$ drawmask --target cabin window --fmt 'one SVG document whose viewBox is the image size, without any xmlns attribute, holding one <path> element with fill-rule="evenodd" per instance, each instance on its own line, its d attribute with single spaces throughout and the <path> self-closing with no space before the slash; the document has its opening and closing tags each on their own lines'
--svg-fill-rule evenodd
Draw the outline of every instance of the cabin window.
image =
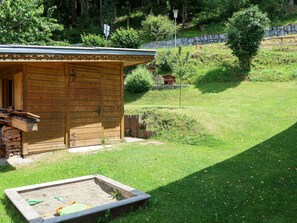
<svg viewBox="0 0 297 223">
<path fill-rule="evenodd" d="M 4 86 L 3 87 L 3 97 L 1 97 L 4 103 L 3 104 L 4 107 L 11 107 L 15 109 L 16 110 L 23 110 L 23 92 L 22 77 L 22 73 L 17 73 L 10 78 L 3 81 Z"/>
</svg>

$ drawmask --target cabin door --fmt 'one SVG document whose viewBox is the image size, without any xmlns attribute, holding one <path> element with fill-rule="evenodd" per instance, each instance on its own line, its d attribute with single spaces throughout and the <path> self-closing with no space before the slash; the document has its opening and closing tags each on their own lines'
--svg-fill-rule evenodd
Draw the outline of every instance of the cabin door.
<svg viewBox="0 0 297 223">
<path fill-rule="evenodd" d="M 102 138 L 103 132 L 101 116 L 102 111 L 101 86 L 101 76 L 96 69 L 92 69 L 92 66 L 82 65 L 72 65 L 68 67 L 69 83 L 69 110 L 68 114 L 69 129 L 68 135 L 69 133 L 69 147 L 91 146 L 94 145 L 102 144 Z"/>
</svg>

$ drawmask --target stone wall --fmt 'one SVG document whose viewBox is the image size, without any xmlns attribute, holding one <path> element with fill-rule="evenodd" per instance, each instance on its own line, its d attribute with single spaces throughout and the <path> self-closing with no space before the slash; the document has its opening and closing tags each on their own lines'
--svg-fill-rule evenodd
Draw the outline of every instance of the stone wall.
<svg viewBox="0 0 297 223">
<path fill-rule="evenodd" d="M 227 38 L 226 34 L 209 34 L 211 35 L 206 35 L 202 36 L 187 38 L 181 38 L 176 40 L 176 45 L 179 46 L 183 46 L 198 45 L 214 43 L 226 42 Z M 290 25 L 273 27 L 269 30 L 266 33 L 266 37 L 283 36 L 291 34 L 297 34 L 297 24 L 292 24 L 294 25 Z M 165 41 L 153 42 L 145 44 L 142 45 L 141 48 L 165 48 L 174 47 L 174 40 L 168 40 L 170 41 Z"/>
</svg>

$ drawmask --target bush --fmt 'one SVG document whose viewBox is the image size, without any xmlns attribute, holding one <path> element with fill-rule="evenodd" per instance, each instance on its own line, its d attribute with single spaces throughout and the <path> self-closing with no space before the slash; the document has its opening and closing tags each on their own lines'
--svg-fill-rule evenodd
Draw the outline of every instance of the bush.
<svg viewBox="0 0 297 223">
<path fill-rule="evenodd" d="M 171 39 L 173 36 L 175 32 L 175 28 L 173 23 L 169 20 L 167 16 L 161 16 L 163 15 L 156 16 L 150 15 L 142 22 L 143 30 L 142 28 L 143 37 L 148 40 L 153 41 L 157 41 Z"/>
<path fill-rule="evenodd" d="M 150 72 L 144 67 L 139 66 L 127 77 L 126 84 L 126 88 L 128 92 L 135 93 L 145 92 L 147 91 L 152 87 L 153 83 L 152 76 Z"/>
<path fill-rule="evenodd" d="M 143 115 L 143 120 L 147 125 L 149 130 L 156 132 L 154 137 L 161 140 L 189 145 L 201 146 L 206 145 L 210 147 L 216 145 L 223 143 L 212 135 L 208 133 L 206 129 L 195 119 L 186 115 L 171 112 L 154 110 L 150 109 L 151 110 L 144 110 Z"/>
<path fill-rule="evenodd" d="M 227 32 L 228 38 L 227 43 L 228 47 L 232 50 L 232 54 L 238 58 L 241 69 L 248 71 L 251 69 L 251 65 L 252 59 L 257 53 L 259 49 L 262 39 L 264 38 L 265 32 L 269 27 L 270 22 L 266 14 L 262 13 L 257 6 L 252 6 L 234 14 L 229 20 L 227 27 Z"/>
<path fill-rule="evenodd" d="M 105 47 L 107 44 L 106 40 L 102 37 L 100 35 L 90 34 L 84 35 L 86 34 L 82 35 L 81 34 L 81 39 L 83 46 L 88 47 Z"/>
<path fill-rule="evenodd" d="M 140 46 L 140 37 L 137 31 L 132 28 L 127 29 L 119 28 L 121 29 L 117 29 L 112 33 L 111 38 L 111 44 L 113 47 L 120 48 L 139 48 Z"/>
</svg>

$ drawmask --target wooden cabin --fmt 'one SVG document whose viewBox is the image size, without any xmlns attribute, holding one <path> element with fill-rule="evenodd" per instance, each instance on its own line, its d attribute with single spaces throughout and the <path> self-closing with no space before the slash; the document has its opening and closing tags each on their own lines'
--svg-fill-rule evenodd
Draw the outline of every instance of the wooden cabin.
<svg viewBox="0 0 297 223">
<path fill-rule="evenodd" d="M 124 102 L 123 69 L 127 66 L 151 62 L 155 56 L 155 51 L 147 50 L 104 48 L 60 47 L 8 46 L 0 45 L 0 107 L 5 108 L 11 107 L 15 110 L 29 112 L 40 116 L 37 131 L 21 132 L 22 154 L 24 155 L 74 147 L 89 146 L 101 144 L 104 139 L 111 141 L 124 139 Z"/>
<path fill-rule="evenodd" d="M 176 83 L 176 77 L 172 75 L 166 75 L 162 76 L 164 80 L 164 85 L 172 85 Z"/>
</svg>

